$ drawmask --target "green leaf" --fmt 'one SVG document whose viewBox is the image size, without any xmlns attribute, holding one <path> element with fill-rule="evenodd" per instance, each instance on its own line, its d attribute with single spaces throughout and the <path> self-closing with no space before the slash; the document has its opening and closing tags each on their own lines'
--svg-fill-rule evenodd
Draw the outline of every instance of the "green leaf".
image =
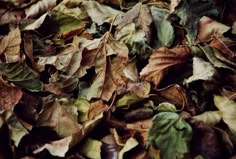
<svg viewBox="0 0 236 159">
<path fill-rule="evenodd" d="M 162 102 L 164 103 L 160 103 L 158 106 L 156 110 L 159 112 L 176 112 L 177 111 L 175 105 L 171 104 L 172 103 Z"/>
<path fill-rule="evenodd" d="M 100 155 L 101 151 L 102 143 L 103 142 L 89 138 L 87 139 L 82 143 L 80 148 L 79 151 L 81 154 L 89 158 L 96 159 L 101 159 L 101 153 Z"/>
<path fill-rule="evenodd" d="M 35 92 L 41 91 L 43 87 L 43 83 L 38 79 L 38 74 L 33 70 L 29 67 L 28 67 L 26 63 L 21 64 L 19 63 L 1 63 L 0 66 L 0 71 L 2 71 L 2 74 L 4 79 L 10 81 L 8 82 L 12 82 L 18 86 L 22 88 L 24 88 L 30 91 Z"/>
<path fill-rule="evenodd" d="M 129 93 L 131 94 L 127 94 L 125 95 L 119 99 L 117 101 L 115 105 L 118 107 L 122 107 L 130 105 L 138 102 L 143 100 L 144 99 L 140 97 L 134 93 Z"/>
<path fill-rule="evenodd" d="M 216 49 L 209 46 L 200 46 L 201 49 L 204 53 L 208 59 L 210 63 L 211 62 L 214 66 L 214 67 L 218 68 L 222 68 L 230 70 L 235 71 L 235 69 L 229 66 L 227 63 L 231 63 L 226 61 L 221 61 L 219 58 L 219 57 L 221 54 L 221 52 L 220 52 Z"/>
<path fill-rule="evenodd" d="M 180 19 L 180 24 L 185 28 L 187 32 L 193 40 L 196 38 L 198 27 L 198 23 L 199 19 L 203 16 L 215 17 L 218 15 L 218 11 L 217 10 L 213 5 L 213 4 L 212 0 L 192 0 L 190 1 L 186 0 L 182 0 L 182 1 L 175 9 L 174 14 L 176 14 L 181 20 Z"/>
<path fill-rule="evenodd" d="M 85 20 L 88 16 L 86 12 L 78 7 L 73 8 L 69 8 L 62 4 L 61 4 L 54 8 L 52 12 L 52 17 L 53 21 L 57 23 L 58 30 L 57 35 L 59 36 L 67 34 L 72 31 L 75 31 L 84 27 L 85 27 Z"/>
<path fill-rule="evenodd" d="M 149 131 L 147 144 L 149 145 L 152 143 L 160 149 L 161 157 L 163 159 L 179 159 L 183 158 L 185 154 L 189 152 L 189 142 L 191 141 L 192 135 L 192 129 L 190 125 L 187 122 L 180 118 L 178 114 L 171 112 L 161 112 L 153 117 L 153 124 Z"/>
<path fill-rule="evenodd" d="M 166 46 L 170 47 L 173 44 L 175 36 L 173 27 L 172 26 L 170 22 L 170 21 L 167 20 L 169 13 L 170 12 L 166 9 L 159 8 L 155 7 L 151 7 L 151 10 L 155 27 L 156 28 L 157 40 L 156 48 L 159 48 L 165 45 Z"/>
<path fill-rule="evenodd" d="M 151 53 L 151 49 L 147 44 L 147 40 L 145 36 L 146 36 L 144 31 L 140 29 L 136 29 L 135 23 L 131 23 L 125 26 L 120 30 L 116 32 L 115 36 L 116 40 L 118 40 L 126 44 L 130 51 L 129 54 L 132 55 L 137 55 L 142 57 L 143 58 L 148 58 Z"/>
</svg>

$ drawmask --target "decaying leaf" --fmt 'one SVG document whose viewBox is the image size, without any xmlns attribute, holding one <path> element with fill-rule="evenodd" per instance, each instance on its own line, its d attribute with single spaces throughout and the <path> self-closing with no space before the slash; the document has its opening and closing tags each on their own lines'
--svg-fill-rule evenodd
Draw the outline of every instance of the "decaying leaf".
<svg viewBox="0 0 236 159">
<path fill-rule="evenodd" d="M 192 1 L 182 0 L 181 3 L 178 3 L 173 13 L 180 17 L 180 24 L 185 28 L 192 39 L 195 39 L 197 34 L 198 23 L 199 19 L 203 16 L 212 16 L 214 17 L 218 15 L 218 11 L 217 10 L 213 5 L 213 4 L 212 0 L 202 1 L 196 0 L 198 1 Z"/>
<path fill-rule="evenodd" d="M 7 63 L 17 62 L 20 58 L 20 51 L 21 37 L 21 33 L 19 28 L 18 27 L 16 28 L 11 30 L 8 35 L 4 36 L 1 40 L 0 38 L 0 55 L 3 54 L 4 54 L 5 60 Z"/>
<path fill-rule="evenodd" d="M 23 93 L 22 94 L 22 90 L 18 87 L 9 84 L 0 77 L 0 110 L 12 110 L 17 103 L 18 103 L 21 98 Z"/>
<path fill-rule="evenodd" d="M 157 34 L 157 42 L 156 47 L 159 48 L 163 46 L 165 46 L 169 47 L 173 44 L 175 35 L 174 33 L 174 29 L 171 24 L 167 19 L 169 12 L 167 9 L 163 9 L 154 7 L 151 7 L 151 11 L 152 13 L 153 19 Z"/>
<path fill-rule="evenodd" d="M 145 79 L 147 81 L 153 82 L 157 88 L 161 81 L 168 72 L 169 69 L 174 66 L 180 64 L 184 63 L 187 61 L 190 54 L 190 49 L 187 47 L 179 47 L 171 49 L 169 49 L 166 47 L 162 47 L 162 48 L 155 50 L 150 57 L 148 65 L 140 72 L 141 78 Z"/>
<path fill-rule="evenodd" d="M 223 120 L 228 126 L 234 135 L 236 135 L 236 128 L 234 123 L 235 117 L 236 106 L 236 102 L 235 102 L 231 100 L 226 97 L 222 96 L 214 96 L 214 101 L 215 105 L 219 110 L 222 116 Z"/>
<path fill-rule="evenodd" d="M 193 60 L 193 75 L 190 77 L 184 82 L 189 83 L 199 80 L 204 80 L 208 81 L 213 80 L 213 78 L 217 71 L 213 66 L 211 63 L 207 62 L 200 58 L 194 57 Z"/>
<path fill-rule="evenodd" d="M 12 82 L 18 86 L 19 86 L 33 92 L 37 92 L 41 90 L 42 90 L 43 84 L 38 78 L 38 74 L 24 63 L 23 64 L 17 63 L 1 63 L 0 65 L 0 69 L 2 72 L 3 79 L 5 79 L 11 82 Z"/>
</svg>

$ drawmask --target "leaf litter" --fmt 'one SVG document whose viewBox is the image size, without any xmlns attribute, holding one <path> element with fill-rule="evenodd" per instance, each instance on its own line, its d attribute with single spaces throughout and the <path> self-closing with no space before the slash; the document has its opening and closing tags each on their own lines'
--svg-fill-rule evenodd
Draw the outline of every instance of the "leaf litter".
<svg viewBox="0 0 236 159">
<path fill-rule="evenodd" d="M 236 9 L 236 3 L 232 0 L 223 1 L 217 0 L 120 0 L 32 0 L 26 1 L 20 0 L 2 0 L 0 4 L 0 159 L 57 159 L 62 158 L 71 159 L 98 158 L 111 159 L 121 158 L 136 159 L 142 158 L 153 159 L 224 159 L 235 158 L 236 154 L 236 58 Z"/>
</svg>

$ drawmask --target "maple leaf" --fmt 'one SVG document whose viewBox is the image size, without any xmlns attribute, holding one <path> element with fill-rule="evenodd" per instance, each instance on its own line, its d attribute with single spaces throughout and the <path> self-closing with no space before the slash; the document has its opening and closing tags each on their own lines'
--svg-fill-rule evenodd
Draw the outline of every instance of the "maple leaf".
<svg viewBox="0 0 236 159">
<path fill-rule="evenodd" d="M 176 65 L 184 63 L 188 60 L 189 57 L 191 52 L 189 47 L 177 47 L 172 49 L 168 49 L 168 48 L 164 46 L 154 51 L 151 56 L 150 56 L 148 65 L 142 69 L 142 70 L 140 73 L 141 78 L 148 81 L 153 82 L 156 87 L 160 84 L 161 81 L 167 73 L 170 68 Z"/>
</svg>

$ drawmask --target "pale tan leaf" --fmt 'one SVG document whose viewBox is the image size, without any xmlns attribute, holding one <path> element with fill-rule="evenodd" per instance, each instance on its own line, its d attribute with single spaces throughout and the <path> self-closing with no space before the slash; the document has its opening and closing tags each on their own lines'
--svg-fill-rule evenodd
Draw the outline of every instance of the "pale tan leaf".
<svg viewBox="0 0 236 159">
<path fill-rule="evenodd" d="M 236 102 L 227 98 L 228 97 L 223 96 L 219 96 L 215 95 L 214 97 L 214 101 L 215 105 L 219 110 L 224 122 L 226 123 L 233 134 L 236 135 L 236 126 L 235 122 L 236 118 Z"/>
<path fill-rule="evenodd" d="M 128 139 L 124 146 L 119 153 L 119 155 L 118 159 L 123 159 L 124 154 L 129 151 L 136 147 L 139 143 L 138 144 L 137 140 L 131 137 L 131 138 Z"/>
<path fill-rule="evenodd" d="M 91 104 L 88 111 L 88 119 L 90 120 L 95 118 L 93 117 L 95 117 L 101 113 L 103 113 L 103 112 L 108 110 L 109 109 L 108 105 L 107 105 L 101 100 L 97 101 L 92 103 Z"/>
<path fill-rule="evenodd" d="M 19 23 L 25 16 L 24 10 L 10 10 L 6 8 L 0 8 L 0 25 L 11 23 Z"/>
<path fill-rule="evenodd" d="M 57 0 L 40 0 L 35 3 L 31 5 L 27 8 L 25 10 L 26 18 L 30 18 L 40 15 L 40 14 L 45 12 L 50 9 L 51 9 L 56 6 Z"/>
<path fill-rule="evenodd" d="M 124 13 L 122 12 L 114 9 L 108 6 L 103 5 L 95 1 L 83 1 L 82 4 L 85 9 L 92 20 L 94 22 L 98 24 L 99 25 L 103 24 L 105 22 L 110 22 L 112 21 L 114 17 L 118 16 L 115 20 L 114 24 L 116 25 L 118 22 L 120 18 L 119 17 Z"/>
<path fill-rule="evenodd" d="M 19 60 L 20 58 L 20 50 L 21 38 L 21 34 L 19 29 L 18 27 L 16 28 L 11 30 L 8 35 L 4 36 L 0 41 L 0 54 L 2 54 L 3 53 L 6 59 L 6 62 L 9 63 L 15 62 Z"/>
<path fill-rule="evenodd" d="M 37 29 L 42 25 L 45 20 L 46 16 L 47 18 L 48 13 L 43 14 L 42 16 L 39 16 L 41 17 L 37 19 L 37 20 L 30 24 L 25 27 L 24 30 L 33 30 Z"/>
<path fill-rule="evenodd" d="M 222 35 L 222 34 L 230 29 L 231 28 L 227 26 L 208 17 L 204 16 L 199 20 L 198 27 L 197 36 L 195 40 L 195 43 L 204 42 L 206 42 L 210 40 L 213 36 L 217 36 Z"/>
<path fill-rule="evenodd" d="M 42 152 L 45 149 L 47 149 L 52 156 L 65 157 L 65 155 L 69 149 L 70 142 L 72 141 L 72 136 L 70 136 L 59 140 L 53 141 L 49 143 L 47 143 L 41 147 L 36 149 L 36 150 L 33 151 L 34 155 L 35 154 Z"/>
</svg>

